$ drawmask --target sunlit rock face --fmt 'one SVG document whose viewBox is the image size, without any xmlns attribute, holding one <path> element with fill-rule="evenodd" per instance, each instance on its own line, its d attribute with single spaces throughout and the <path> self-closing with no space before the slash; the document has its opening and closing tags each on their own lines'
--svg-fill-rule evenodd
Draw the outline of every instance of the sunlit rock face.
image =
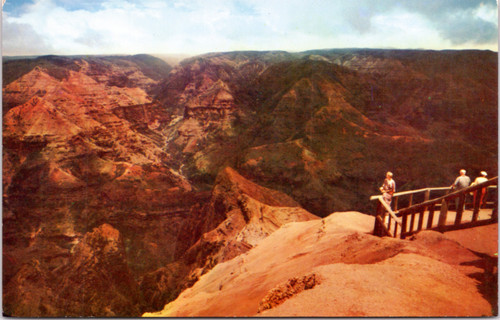
<svg viewBox="0 0 500 320">
<path fill-rule="evenodd" d="M 182 223 L 182 216 L 197 198 L 189 181 L 168 165 L 171 158 L 164 148 L 164 138 L 159 130 L 172 120 L 148 92 L 158 81 L 149 71 L 157 61 L 148 67 L 143 65 L 149 59 L 133 62 L 141 57 L 125 59 L 71 59 L 71 68 L 58 66 L 49 59 L 40 59 L 40 64 L 3 87 L 4 100 L 11 104 L 3 119 L 3 154 L 4 226 L 4 256 L 9 260 L 4 266 L 4 283 L 17 277 L 21 269 L 24 273 L 39 272 L 41 281 L 30 285 L 53 290 L 48 279 L 60 274 L 61 267 L 69 273 L 76 248 L 88 232 L 105 223 L 120 231 L 124 248 L 123 262 L 136 286 L 140 274 L 157 268 L 173 259 L 178 229 Z M 138 297 L 115 310 L 110 306 L 109 313 L 102 308 L 86 309 L 85 314 L 92 315 L 139 313 L 141 306 Z M 44 306 L 36 315 L 64 315 L 65 308 L 57 305 L 59 292 L 44 297 Z M 70 314 L 77 315 L 83 306 L 73 306 Z M 13 306 L 8 313 L 22 315 L 17 307 Z M 123 78 L 126 73 L 125 82 L 116 83 L 116 79 Z M 68 285 L 67 290 L 75 289 L 78 285 Z M 164 77 L 170 68 L 165 65 Z M 8 287 L 11 293 L 19 288 Z"/>
<path fill-rule="evenodd" d="M 79 57 L 46 57 L 6 61 L 3 70 L 3 257 L 4 311 L 13 316 L 137 316 L 146 311 L 158 311 L 219 264 L 229 262 L 258 248 L 261 243 L 290 223 L 315 221 L 334 212 L 355 210 L 369 214 L 373 209 L 367 198 L 376 192 L 386 171 L 393 170 L 399 189 L 449 185 L 460 168 L 466 167 L 472 176 L 484 169 L 492 176 L 497 175 L 497 54 L 486 51 L 322 50 L 301 53 L 271 52 L 244 52 L 214 53 L 186 59 L 174 68 L 151 56 Z M 292 279 L 312 279 L 310 274 L 296 274 L 273 284 L 251 308 L 274 303 L 272 289 L 280 290 Z M 78 284 L 76 273 L 86 273 L 96 285 Z M 85 294 L 86 303 L 72 301 L 79 291 Z M 97 292 L 106 286 L 112 289 L 110 295 Z"/>
</svg>

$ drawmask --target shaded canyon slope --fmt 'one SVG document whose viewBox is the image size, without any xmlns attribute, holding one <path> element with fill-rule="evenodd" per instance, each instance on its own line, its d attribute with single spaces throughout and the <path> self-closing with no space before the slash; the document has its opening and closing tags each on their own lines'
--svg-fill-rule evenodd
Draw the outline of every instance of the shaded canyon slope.
<svg viewBox="0 0 500 320">
<path fill-rule="evenodd" d="M 449 185 L 460 168 L 467 168 L 473 178 L 481 169 L 493 176 L 497 174 L 497 53 L 481 51 L 325 50 L 295 53 L 277 51 L 213 53 L 190 58 L 173 67 L 150 55 L 122 56 L 47 56 L 30 59 L 7 59 L 3 65 L 3 252 L 4 314 L 15 316 L 130 316 L 157 311 L 223 264 L 230 264 L 257 250 L 265 240 L 299 222 L 314 225 L 333 212 L 357 210 L 369 214 L 373 209 L 367 198 L 376 192 L 387 169 L 393 171 L 400 190 Z M 301 290 L 317 280 L 296 274 Z M 379 240 L 370 240 L 366 246 L 378 246 Z M 271 286 L 287 284 L 285 278 Z M 380 271 L 388 266 L 373 266 Z"/>
<path fill-rule="evenodd" d="M 441 186 L 450 184 L 460 168 L 466 168 L 473 177 L 485 170 L 495 176 L 497 172 L 497 54 L 487 51 L 331 50 L 321 50 L 294 54 L 283 52 L 237 52 L 208 54 L 184 60 L 161 85 L 158 99 L 176 114 L 178 119 L 166 133 L 170 140 L 167 150 L 183 159 L 177 166 L 198 186 L 211 185 L 220 169 L 229 165 L 256 182 L 289 194 L 308 210 L 322 216 L 338 210 L 370 210 L 365 199 L 377 190 L 386 171 L 393 171 L 399 188 L 408 190 L 428 186 Z"/>
</svg>

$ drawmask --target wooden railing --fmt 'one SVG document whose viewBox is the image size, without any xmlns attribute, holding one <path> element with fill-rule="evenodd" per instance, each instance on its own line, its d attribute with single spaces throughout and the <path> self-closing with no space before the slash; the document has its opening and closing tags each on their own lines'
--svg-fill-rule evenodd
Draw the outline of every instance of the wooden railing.
<svg viewBox="0 0 500 320">
<path fill-rule="evenodd" d="M 498 182 L 498 176 L 482 183 L 454 192 L 448 187 L 430 188 L 394 193 L 392 203 L 394 209 L 386 203 L 381 195 L 371 196 L 370 200 L 378 202 L 374 228 L 374 234 L 380 236 L 400 237 L 402 239 L 424 229 L 444 232 L 489 224 L 498 222 L 498 198 L 496 193 Z M 398 209 L 399 199 L 408 196 L 406 208 Z M 453 199 L 456 203 L 454 220 L 448 209 Z M 467 212 L 471 217 L 464 218 L 464 205 L 473 209 Z M 472 202 L 467 202 L 470 193 L 477 194 Z M 424 199 L 420 203 L 414 204 L 415 195 Z M 484 202 L 480 203 L 482 198 L 479 194 L 486 192 Z M 491 209 L 491 214 L 482 214 L 480 219 L 480 213 Z M 437 192 L 446 194 L 432 198 Z M 486 209 L 481 209 L 482 205 Z M 435 216 L 438 211 L 439 215 Z M 451 225 L 449 217 L 451 217 Z"/>
</svg>

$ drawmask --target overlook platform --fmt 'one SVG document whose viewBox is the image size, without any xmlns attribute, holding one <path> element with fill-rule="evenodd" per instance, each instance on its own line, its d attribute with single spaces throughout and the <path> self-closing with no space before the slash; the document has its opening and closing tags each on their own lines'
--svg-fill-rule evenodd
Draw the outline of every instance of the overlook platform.
<svg viewBox="0 0 500 320">
<path fill-rule="evenodd" d="M 422 230 L 432 230 L 443 232 L 464 229 L 498 223 L 498 196 L 497 192 L 498 176 L 485 182 L 456 191 L 452 190 L 448 187 L 430 188 L 394 193 L 391 205 L 384 201 L 382 195 L 371 196 L 370 200 L 377 200 L 377 209 L 375 217 L 374 234 L 380 236 L 387 236 L 404 238 Z M 403 203 L 407 204 L 403 209 L 397 207 Z M 404 201 L 399 201 L 402 196 Z M 420 200 L 414 202 L 414 198 Z M 450 206 L 454 210 L 449 210 Z M 431 195 L 439 194 L 433 197 Z"/>
</svg>

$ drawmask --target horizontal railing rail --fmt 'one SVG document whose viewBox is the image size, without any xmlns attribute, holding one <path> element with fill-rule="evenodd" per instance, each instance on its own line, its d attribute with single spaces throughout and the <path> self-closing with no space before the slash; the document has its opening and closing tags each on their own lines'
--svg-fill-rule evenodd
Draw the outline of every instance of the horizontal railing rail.
<svg viewBox="0 0 500 320">
<path fill-rule="evenodd" d="M 431 193 L 434 193 L 438 191 L 442 192 L 445 191 L 449 191 L 451 187 L 434 187 L 430 188 L 425 188 L 414 190 L 399 192 L 393 194 L 393 202 L 394 210 L 398 210 L 399 202 L 399 198 L 404 196 L 408 196 L 408 203 L 407 207 L 412 206 L 414 201 L 414 196 L 421 194 L 425 195 L 424 196 L 424 200 L 427 200 L 431 198 Z M 375 195 L 370 197 L 370 200 L 382 199 L 382 195 Z"/>
<path fill-rule="evenodd" d="M 430 191 L 437 191 L 450 190 L 450 187 L 435 187 L 431 188 L 424 188 L 416 190 L 412 190 L 394 193 L 392 197 L 396 197 L 414 194 Z M 382 197 L 382 195 L 374 195 L 370 197 L 370 200 L 375 200 Z"/>
</svg>

